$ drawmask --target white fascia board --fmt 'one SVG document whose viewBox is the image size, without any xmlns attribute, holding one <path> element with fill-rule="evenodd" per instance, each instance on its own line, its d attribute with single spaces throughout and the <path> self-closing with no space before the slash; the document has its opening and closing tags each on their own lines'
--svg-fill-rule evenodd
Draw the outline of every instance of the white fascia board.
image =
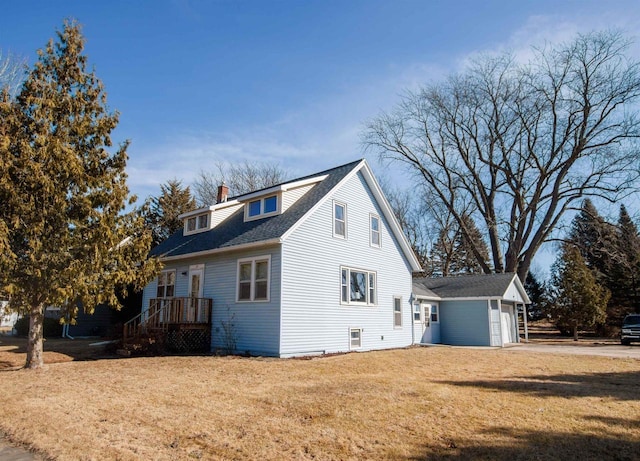
<svg viewBox="0 0 640 461">
<path fill-rule="evenodd" d="M 285 191 L 310 184 L 318 183 L 325 179 L 329 175 L 323 175 L 321 176 L 316 176 L 303 180 L 290 182 L 276 186 L 251 193 L 246 194 L 236 198 L 234 201 L 239 202 L 245 202 L 255 198 L 261 197 L 272 194 Z"/>
<path fill-rule="evenodd" d="M 365 179 L 379 204 L 387 220 L 391 224 L 392 231 L 398 240 L 405 255 L 409 261 L 414 272 L 422 271 L 422 268 L 397 220 L 389 203 L 383 193 L 381 188 L 367 163 L 363 159 L 362 167 Z"/>
<path fill-rule="evenodd" d="M 223 202 L 213 205 L 206 207 L 204 207 L 184 213 L 178 216 L 178 219 L 182 219 L 207 212 L 210 212 L 218 210 L 229 207 L 229 206 L 238 205 L 240 202 L 236 200 L 230 200 L 232 201 Z"/>
<path fill-rule="evenodd" d="M 441 301 L 442 299 L 441 297 L 435 296 L 419 295 L 414 293 L 413 295 L 414 299 L 418 300 L 435 301 Z"/>
<path fill-rule="evenodd" d="M 334 192 L 355 175 L 362 167 L 365 162 L 364 158 L 358 165 L 353 168 L 351 172 L 350 172 L 329 191 L 313 206 L 292 226 L 282 235 L 281 240 L 284 241 L 319 208 L 332 196 Z M 324 176 L 325 179 L 327 176 Z"/>
<path fill-rule="evenodd" d="M 501 296 L 470 296 L 468 297 L 442 297 L 441 300 L 444 301 L 477 301 L 488 300 L 486 301 L 495 300 L 501 300 L 505 299 Z"/>
<path fill-rule="evenodd" d="M 515 283 L 516 287 L 520 293 L 522 297 L 525 304 L 531 304 L 531 301 L 527 294 L 523 284 L 520 280 L 517 274 L 518 273 L 514 273 L 514 276 L 511 283 Z"/>
<path fill-rule="evenodd" d="M 207 250 L 179 255 L 173 256 L 161 256 L 158 258 L 161 262 L 168 261 L 173 261 L 183 259 L 188 259 L 221 253 L 240 250 L 251 249 L 264 246 L 276 245 L 282 243 L 280 238 L 273 239 L 226 247 Z"/>
</svg>

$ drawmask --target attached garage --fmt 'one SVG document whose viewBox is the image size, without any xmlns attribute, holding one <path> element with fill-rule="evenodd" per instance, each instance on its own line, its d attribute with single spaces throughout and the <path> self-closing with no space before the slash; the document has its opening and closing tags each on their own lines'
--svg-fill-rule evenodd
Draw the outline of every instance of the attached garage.
<svg viewBox="0 0 640 461">
<path fill-rule="evenodd" d="M 440 343 L 453 345 L 502 346 L 520 341 L 518 322 L 518 316 L 521 315 L 526 326 L 526 306 L 530 301 L 517 275 L 513 273 L 485 275 L 414 279 L 414 302 L 437 302 L 439 306 L 439 335 Z"/>
</svg>

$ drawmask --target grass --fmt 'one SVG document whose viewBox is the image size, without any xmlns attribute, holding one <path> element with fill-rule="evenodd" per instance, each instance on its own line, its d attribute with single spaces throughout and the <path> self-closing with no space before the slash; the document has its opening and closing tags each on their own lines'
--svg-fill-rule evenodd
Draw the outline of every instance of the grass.
<svg viewBox="0 0 640 461">
<path fill-rule="evenodd" d="M 50 341 L 45 346 L 45 359 L 49 364 L 45 371 L 9 371 L 24 361 L 23 346 L 0 339 L 0 380 L 2 384 L 0 430 L 12 441 L 24 444 L 52 459 L 104 460 L 247 459 L 485 459 L 490 460 L 637 459 L 640 448 L 640 361 L 599 357 L 513 353 L 508 350 L 437 347 L 361 353 L 306 360 L 290 360 L 226 357 L 166 357 L 79 361 L 73 357 L 89 358 L 86 344 L 75 342 L 69 351 L 61 346 L 70 342 Z"/>
</svg>

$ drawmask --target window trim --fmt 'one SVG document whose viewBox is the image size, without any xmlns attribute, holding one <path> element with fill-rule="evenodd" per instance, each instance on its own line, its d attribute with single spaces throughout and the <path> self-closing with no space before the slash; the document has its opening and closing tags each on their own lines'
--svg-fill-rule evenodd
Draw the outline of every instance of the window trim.
<svg viewBox="0 0 640 461">
<path fill-rule="evenodd" d="M 379 215 L 370 212 L 369 225 L 370 223 L 370 239 L 369 243 L 371 247 L 377 248 L 381 248 L 382 244 L 381 239 L 381 220 Z M 373 219 L 377 220 L 378 225 L 378 229 L 374 231 L 373 226 Z M 374 233 L 377 233 L 378 239 L 378 244 L 374 243 Z"/>
<path fill-rule="evenodd" d="M 263 255 L 259 256 L 243 258 L 237 260 L 236 285 L 236 303 L 265 303 L 270 301 L 271 273 L 271 255 Z M 266 298 L 260 298 L 256 299 L 256 285 L 258 281 L 262 281 L 262 279 L 257 279 L 256 266 L 260 262 L 267 262 L 267 275 L 266 282 L 267 286 L 266 293 Z M 251 273 L 249 281 L 250 285 L 250 292 L 249 299 L 240 299 L 240 269 L 242 264 L 251 263 Z"/>
<path fill-rule="evenodd" d="M 245 221 L 251 221 L 280 214 L 281 210 L 282 202 L 282 198 L 281 194 L 275 193 L 277 194 L 271 194 L 246 202 L 244 209 L 244 215 Z M 273 211 L 265 212 L 265 201 L 272 198 L 275 198 L 276 202 L 276 209 Z M 250 215 L 250 205 L 259 201 L 259 210 L 258 214 Z"/>
<path fill-rule="evenodd" d="M 369 307 L 377 307 L 377 271 L 366 270 L 347 266 L 340 266 L 340 270 L 339 274 L 340 280 L 340 288 L 339 295 L 341 304 L 346 306 Z M 356 272 L 365 274 L 366 284 L 365 295 L 366 293 L 366 299 L 364 302 L 351 300 L 351 272 Z M 347 285 L 343 284 L 343 274 L 346 270 Z M 374 279 L 370 279 L 372 275 Z M 344 289 L 346 286 L 346 294 Z M 374 300 L 370 300 L 373 296 Z M 371 286 L 373 280 L 373 287 Z M 344 295 L 346 295 L 346 301 Z"/>
<path fill-rule="evenodd" d="M 184 219 L 184 228 L 183 235 L 189 235 L 210 230 L 211 226 L 211 212 L 206 212 L 200 213 L 188 217 Z M 193 223 L 193 228 L 190 228 L 190 223 Z M 204 223 L 202 219 L 202 218 L 204 218 Z"/>
<path fill-rule="evenodd" d="M 422 306 L 420 302 L 414 302 L 412 305 L 412 313 L 413 323 L 421 323 L 422 321 Z M 418 318 L 416 319 L 415 313 L 416 314 L 417 313 L 418 314 Z M 417 306 L 417 310 L 416 312 L 416 308 Z"/>
<path fill-rule="evenodd" d="M 393 296 L 393 305 L 392 303 L 393 311 L 393 323 L 394 329 L 403 329 L 403 313 L 402 296 Z M 397 321 L 397 314 L 399 314 L 399 324 Z M 397 306 L 399 309 L 398 311 L 396 308 Z"/>
<path fill-rule="evenodd" d="M 431 324 L 436 323 L 440 323 L 439 308 L 439 304 L 433 303 L 430 304 L 429 320 Z M 437 319 L 433 320 L 433 309 L 435 306 L 435 312 L 436 318 Z"/>
<path fill-rule="evenodd" d="M 359 327 L 357 328 L 349 328 L 349 334 L 348 338 L 349 342 L 349 350 L 355 350 L 362 349 L 362 337 L 363 329 Z M 358 345 L 356 346 L 353 345 L 352 333 L 357 331 L 358 333 Z"/>
<path fill-rule="evenodd" d="M 162 299 L 171 298 L 175 297 L 176 275 L 176 269 L 171 269 L 167 270 L 162 270 L 157 277 L 156 284 L 156 294 L 155 299 Z M 165 284 L 161 285 L 160 283 L 162 278 L 167 281 L 167 278 L 170 273 L 173 273 L 173 285 Z M 165 289 L 169 286 L 173 286 L 173 296 L 166 296 L 167 290 Z M 158 294 L 158 289 L 162 286 L 163 288 L 163 296 L 159 297 Z"/>
<path fill-rule="evenodd" d="M 334 200 L 332 202 L 332 234 L 334 238 L 346 240 L 348 236 L 347 226 L 348 220 L 347 207 L 346 203 Z M 343 208 L 344 219 L 340 221 L 344 223 L 344 235 L 336 233 L 336 220 L 339 218 L 336 218 L 336 206 L 339 206 Z"/>
</svg>

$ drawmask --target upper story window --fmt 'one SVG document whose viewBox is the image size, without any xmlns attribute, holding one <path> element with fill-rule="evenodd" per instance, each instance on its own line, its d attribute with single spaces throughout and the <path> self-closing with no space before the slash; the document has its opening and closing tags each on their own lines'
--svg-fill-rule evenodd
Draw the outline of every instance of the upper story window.
<svg viewBox="0 0 640 461">
<path fill-rule="evenodd" d="M 370 245 L 376 247 L 380 247 L 381 245 L 380 217 L 372 214 L 370 216 Z"/>
<path fill-rule="evenodd" d="M 175 277 L 176 273 L 175 270 L 170 270 L 168 271 L 163 271 L 159 274 L 158 278 L 156 298 L 166 298 L 173 297 L 175 292 Z"/>
<path fill-rule="evenodd" d="M 341 303 L 347 304 L 376 305 L 376 272 L 341 267 Z"/>
<path fill-rule="evenodd" d="M 333 233 L 334 237 L 345 238 L 347 237 L 347 222 L 346 205 L 342 203 L 333 201 Z"/>
<path fill-rule="evenodd" d="M 243 259 L 238 261 L 238 272 L 237 301 L 241 302 L 262 301 L 269 301 L 270 271 L 270 256 L 262 256 L 260 257 Z"/>
<path fill-rule="evenodd" d="M 279 213 L 279 202 L 278 195 L 273 195 L 267 197 L 261 198 L 248 202 L 246 209 L 246 215 L 245 213 L 246 220 L 250 220 L 268 216 Z"/>
<path fill-rule="evenodd" d="M 204 213 L 198 215 L 187 218 L 185 224 L 185 233 L 191 233 L 199 231 L 208 230 L 209 228 L 209 213 Z"/>
</svg>

